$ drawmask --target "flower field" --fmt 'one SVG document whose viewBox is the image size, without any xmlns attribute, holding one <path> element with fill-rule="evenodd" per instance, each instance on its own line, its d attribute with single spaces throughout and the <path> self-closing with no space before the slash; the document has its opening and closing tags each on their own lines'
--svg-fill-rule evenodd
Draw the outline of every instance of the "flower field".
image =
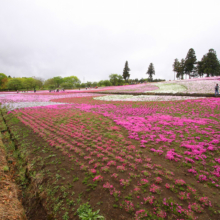
<svg viewBox="0 0 220 220">
<path fill-rule="evenodd" d="M 214 79 L 208 79 L 192 80 L 194 79 L 188 80 L 176 81 L 168 82 L 164 82 L 156 83 L 152 84 L 160 88 L 158 89 L 153 91 L 153 92 L 162 93 L 187 93 L 191 94 L 196 93 L 204 93 L 213 94 L 214 92 L 215 85 L 220 82 L 220 79 L 216 77 L 212 78 Z M 147 91 L 145 92 L 149 92 L 151 91 Z"/>
<path fill-rule="evenodd" d="M 39 153 L 32 157 L 36 164 L 43 162 L 37 159 L 36 155 L 43 157 L 44 152 L 48 153 L 45 161 L 49 160 L 49 171 L 44 170 L 48 180 L 48 184 L 41 182 L 38 187 L 46 192 L 46 197 L 51 198 L 47 208 L 52 212 L 56 219 L 73 219 L 77 207 L 83 202 L 89 201 L 92 207 L 100 209 L 100 213 L 107 219 L 220 219 L 220 184 L 219 180 L 220 174 L 220 100 L 216 98 L 197 98 L 181 97 L 181 101 L 175 97 L 111 96 L 102 96 L 90 93 L 73 93 L 75 94 L 45 95 L 29 95 L 23 94 L 0 96 L 2 106 L 10 110 L 6 116 L 6 120 L 19 139 L 19 127 L 33 133 L 32 138 L 45 144 L 45 149 L 38 151 L 41 147 L 29 149 Z M 36 103 L 35 107 L 30 103 Z M 25 141 L 22 137 L 19 141 Z M 62 156 L 62 160 L 57 159 Z M 41 103 L 45 103 L 44 107 Z"/>
<path fill-rule="evenodd" d="M 180 93 L 191 94 L 196 93 L 201 94 L 214 94 L 214 89 L 215 85 L 220 83 L 220 77 L 211 77 L 207 78 L 200 78 L 184 80 L 167 81 L 156 83 L 147 83 L 135 85 L 130 85 L 114 87 L 109 87 L 108 93 L 114 93 L 118 92 L 123 93 L 153 93 L 151 92 L 160 93 Z M 101 90 L 105 92 L 105 89 Z"/>
</svg>

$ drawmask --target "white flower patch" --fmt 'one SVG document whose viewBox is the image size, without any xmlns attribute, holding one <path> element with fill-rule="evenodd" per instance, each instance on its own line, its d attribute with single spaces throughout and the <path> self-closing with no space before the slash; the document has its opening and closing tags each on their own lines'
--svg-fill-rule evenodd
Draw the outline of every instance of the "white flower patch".
<svg viewBox="0 0 220 220">
<path fill-rule="evenodd" d="M 11 111 L 17 109 L 31 107 L 42 106 L 55 105 L 66 104 L 64 103 L 48 102 L 17 102 L 17 103 L 16 102 L 12 103 L 7 103 L 1 104 L 2 109 L 4 107 L 9 111 Z"/>
<path fill-rule="evenodd" d="M 216 84 L 220 84 L 220 83 L 219 79 L 214 79 L 210 78 L 206 79 L 201 78 L 197 79 L 181 80 L 166 82 L 153 83 L 151 84 L 160 88 L 155 90 L 149 91 L 145 91 L 145 93 L 149 92 L 164 93 L 183 93 L 190 94 L 197 93 L 214 94 L 214 89 Z"/>
<path fill-rule="evenodd" d="M 178 84 L 186 87 L 187 89 L 186 93 L 213 93 L 214 95 L 214 91 L 215 85 L 220 83 L 220 81 L 218 80 L 200 80 L 196 81 L 188 81 L 178 82 Z"/>
<path fill-rule="evenodd" d="M 106 95 L 108 96 L 97 97 L 93 98 L 96 100 L 111 101 L 173 101 L 182 100 L 195 99 L 199 99 L 202 97 L 198 97 L 180 96 L 156 96 L 140 95 L 136 96 L 130 95 Z"/>
<path fill-rule="evenodd" d="M 119 101 L 128 99 L 134 96 L 132 95 L 106 95 L 108 96 L 104 96 L 93 98 L 97 100 L 110 101 Z"/>
<path fill-rule="evenodd" d="M 174 83 L 166 83 L 162 82 L 160 83 L 155 83 L 154 85 L 158 87 L 159 87 L 159 89 L 151 91 L 145 91 L 146 93 L 149 92 L 164 93 L 183 93 L 187 91 L 186 87 L 185 86 Z"/>
</svg>

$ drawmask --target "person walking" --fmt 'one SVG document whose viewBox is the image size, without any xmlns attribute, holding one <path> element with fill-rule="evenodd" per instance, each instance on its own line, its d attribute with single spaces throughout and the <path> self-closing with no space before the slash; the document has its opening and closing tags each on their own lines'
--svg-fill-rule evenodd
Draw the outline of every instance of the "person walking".
<svg viewBox="0 0 220 220">
<path fill-rule="evenodd" d="M 218 96 L 219 94 L 219 86 L 220 85 L 216 84 L 215 89 L 215 96 Z"/>
</svg>

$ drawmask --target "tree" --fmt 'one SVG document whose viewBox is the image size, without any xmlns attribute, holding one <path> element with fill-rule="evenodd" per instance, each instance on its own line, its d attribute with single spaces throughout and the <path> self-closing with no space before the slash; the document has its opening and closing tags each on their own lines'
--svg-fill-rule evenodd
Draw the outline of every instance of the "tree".
<svg viewBox="0 0 220 220">
<path fill-rule="evenodd" d="M 93 82 L 92 85 L 92 87 L 95 87 L 99 84 L 97 82 Z"/>
<path fill-rule="evenodd" d="M 125 80 L 129 79 L 130 75 L 129 73 L 130 69 L 128 66 L 128 61 L 126 61 L 125 64 L 125 66 L 123 70 L 123 75 L 122 75 L 124 79 Z"/>
<path fill-rule="evenodd" d="M 201 77 L 203 77 L 204 74 L 203 61 L 198 61 L 197 64 L 196 69 L 196 73 Z"/>
<path fill-rule="evenodd" d="M 0 88 L 3 89 L 5 88 L 8 81 L 8 77 L 3 73 L 0 73 Z"/>
<path fill-rule="evenodd" d="M 56 76 L 58 77 L 53 77 L 53 79 L 55 83 L 55 87 L 58 88 L 59 88 L 61 83 L 63 82 L 63 78 L 60 76 Z"/>
<path fill-rule="evenodd" d="M 154 63 L 150 63 L 150 66 L 149 64 L 148 70 L 146 74 L 150 75 L 149 76 L 149 80 L 152 81 L 153 79 L 153 75 L 155 75 L 155 70 L 153 64 Z"/>
<path fill-rule="evenodd" d="M 123 79 L 121 75 L 115 74 L 110 74 L 109 76 L 111 84 L 115 86 L 119 85 L 123 85 Z"/>
<path fill-rule="evenodd" d="M 140 80 L 141 84 L 142 83 L 145 81 L 142 77 Z"/>
<path fill-rule="evenodd" d="M 192 48 L 190 48 L 185 59 L 185 73 L 190 76 L 194 76 L 194 74 L 192 74 L 195 70 L 195 65 L 197 60 L 194 49 Z"/>
<path fill-rule="evenodd" d="M 18 89 L 22 88 L 22 80 L 19 78 L 13 78 L 9 80 L 7 84 L 7 88 L 9 89 L 16 90 L 20 90 Z"/>
<path fill-rule="evenodd" d="M 179 76 L 178 72 L 179 72 L 179 68 L 180 64 L 179 60 L 176 58 L 174 61 L 173 68 L 174 74 L 176 71 L 177 78 L 180 78 L 178 76 Z M 174 76 L 174 81 L 175 79 L 175 74 Z"/>
<path fill-rule="evenodd" d="M 116 74 L 110 74 L 109 76 L 111 84 L 115 86 L 117 85 L 117 83 L 118 79 L 117 81 L 118 75 Z"/>
<path fill-rule="evenodd" d="M 138 78 L 135 78 L 134 80 L 137 84 L 139 80 L 138 79 Z"/>
<path fill-rule="evenodd" d="M 93 82 L 87 81 L 86 85 L 87 87 L 91 87 L 92 83 Z"/>
<path fill-rule="evenodd" d="M 27 90 L 30 89 L 36 90 L 37 86 L 39 88 L 41 88 L 43 83 L 39 80 L 40 79 L 29 77 L 31 78 L 27 78 L 23 79 L 23 84 L 22 82 L 23 87 L 27 89 Z"/>
<path fill-rule="evenodd" d="M 103 83 L 104 86 L 112 86 L 112 83 L 108 80 L 104 80 Z"/>
<path fill-rule="evenodd" d="M 178 72 L 182 80 L 184 79 L 185 69 L 185 60 L 183 59 L 181 59 L 181 63 L 180 61 Z"/>
<path fill-rule="evenodd" d="M 64 77 L 63 79 L 63 83 L 68 83 L 70 85 L 71 83 L 72 87 L 71 88 L 75 87 L 77 83 L 78 84 L 82 83 L 81 82 L 78 78 L 79 77 L 74 76 L 70 76 L 68 77 Z"/>
<path fill-rule="evenodd" d="M 207 75 L 207 77 L 211 76 L 215 76 L 220 75 L 220 64 L 215 51 L 214 49 L 210 49 L 208 53 L 207 54 L 203 56 L 202 63 L 202 68 Z"/>
<path fill-rule="evenodd" d="M 44 79 L 43 79 L 39 77 L 33 77 L 31 78 L 35 79 L 35 85 L 36 87 L 34 89 L 37 87 L 40 89 L 41 88 L 44 86 Z"/>
<path fill-rule="evenodd" d="M 55 89 L 56 87 L 56 83 L 54 79 L 55 78 L 51 78 L 49 79 L 44 82 L 44 86 L 48 88 L 49 89 Z"/>
</svg>

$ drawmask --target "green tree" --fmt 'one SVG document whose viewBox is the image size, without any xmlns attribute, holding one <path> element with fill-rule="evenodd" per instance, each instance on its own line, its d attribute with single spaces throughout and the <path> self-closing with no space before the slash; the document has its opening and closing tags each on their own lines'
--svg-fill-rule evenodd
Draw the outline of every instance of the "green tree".
<svg viewBox="0 0 220 220">
<path fill-rule="evenodd" d="M 8 81 L 8 77 L 3 73 L 0 73 L 0 89 L 5 89 L 6 86 Z"/>
<path fill-rule="evenodd" d="M 185 59 L 185 73 L 190 76 L 194 76 L 194 74 L 193 74 L 195 71 L 195 65 L 197 60 L 194 49 L 192 48 L 190 48 Z"/>
<path fill-rule="evenodd" d="M 203 77 L 204 74 L 203 61 L 198 61 L 197 63 L 196 70 L 197 74 L 201 77 Z"/>
<path fill-rule="evenodd" d="M 178 71 L 179 75 L 183 81 L 184 78 L 185 70 L 185 61 L 186 60 L 182 59 L 181 60 Z"/>
<path fill-rule="evenodd" d="M 26 89 L 27 90 L 31 89 L 36 90 L 38 88 L 40 89 L 42 87 L 43 83 L 41 79 L 39 78 L 35 78 L 32 77 L 28 78 L 22 78 L 22 87 Z"/>
<path fill-rule="evenodd" d="M 13 78 L 9 80 L 7 84 L 7 88 L 9 89 L 16 90 L 20 90 L 18 89 L 22 88 L 22 80 L 19 78 Z"/>
<path fill-rule="evenodd" d="M 112 83 L 108 80 L 104 80 L 103 83 L 104 86 L 112 86 Z"/>
<path fill-rule="evenodd" d="M 99 84 L 97 82 L 93 82 L 92 85 L 92 87 L 95 87 Z"/>
<path fill-rule="evenodd" d="M 145 81 L 144 78 L 141 78 L 140 81 L 142 83 Z"/>
<path fill-rule="evenodd" d="M 63 82 L 63 78 L 60 76 L 56 76 L 58 77 L 53 77 L 53 79 L 55 83 L 55 87 L 58 88 L 59 88 L 62 82 Z"/>
<path fill-rule="evenodd" d="M 83 88 L 87 87 L 86 86 L 86 84 L 85 83 L 81 83 L 80 87 Z"/>
<path fill-rule="evenodd" d="M 174 61 L 173 68 L 174 74 L 176 71 L 176 77 L 178 75 L 179 76 L 178 72 L 179 74 L 179 71 L 180 63 L 178 59 L 176 58 Z M 174 76 L 174 81 L 175 79 L 175 74 Z M 177 78 L 179 78 L 178 76 Z"/>
<path fill-rule="evenodd" d="M 98 83 L 99 88 L 100 87 L 104 86 L 104 81 L 102 80 L 101 79 Z"/>
<path fill-rule="evenodd" d="M 87 87 L 91 87 L 92 83 L 93 82 L 87 81 L 86 84 Z"/>
<path fill-rule="evenodd" d="M 63 81 L 61 85 L 63 88 L 62 84 L 63 85 L 64 82 L 67 86 L 68 84 L 70 88 L 75 88 L 76 86 L 76 84 L 80 84 L 82 82 L 77 78 L 79 77 L 73 76 L 68 76 L 70 77 L 65 77 L 64 76 Z"/>
<path fill-rule="evenodd" d="M 124 79 L 125 80 L 129 79 L 130 75 L 129 73 L 130 69 L 128 66 L 128 61 L 126 61 L 125 64 L 125 66 L 123 70 L 123 75 L 122 75 Z"/>
<path fill-rule="evenodd" d="M 153 75 L 155 75 L 155 71 L 153 63 L 149 63 L 151 64 L 149 65 L 148 70 L 146 74 L 150 75 L 149 76 L 149 80 L 152 81 L 153 79 Z"/>
<path fill-rule="evenodd" d="M 54 79 L 52 78 L 49 79 L 44 82 L 44 86 L 49 89 L 55 89 L 56 87 L 56 83 Z"/>
<path fill-rule="evenodd" d="M 207 77 L 212 76 L 216 76 L 220 75 L 220 65 L 219 61 L 217 57 L 216 51 L 214 49 L 210 49 L 208 53 L 207 54 L 203 56 L 202 63 L 202 68 L 207 75 Z"/>
<path fill-rule="evenodd" d="M 119 85 L 123 85 L 123 79 L 121 75 L 115 74 L 110 74 L 109 76 L 111 84 L 115 86 Z"/>
<path fill-rule="evenodd" d="M 22 88 L 26 89 L 27 91 L 31 88 L 30 79 L 31 78 L 22 78 Z"/>
</svg>

